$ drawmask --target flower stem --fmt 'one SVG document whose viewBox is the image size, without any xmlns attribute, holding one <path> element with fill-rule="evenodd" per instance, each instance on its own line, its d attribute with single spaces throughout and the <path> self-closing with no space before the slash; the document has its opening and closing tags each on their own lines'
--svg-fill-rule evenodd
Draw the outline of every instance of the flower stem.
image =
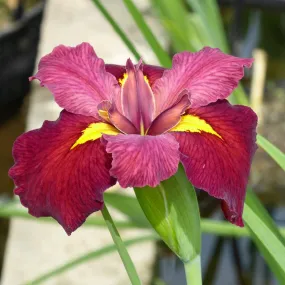
<svg viewBox="0 0 285 285">
<path fill-rule="evenodd" d="M 184 263 L 185 272 L 186 276 L 186 280 L 188 285 L 202 285 L 202 280 L 201 263 L 201 259 L 199 254 L 197 257 L 192 260 L 186 263 Z"/>
<path fill-rule="evenodd" d="M 124 244 L 116 227 L 105 204 L 103 209 L 101 211 L 104 219 L 106 223 L 113 240 L 117 248 L 117 250 L 121 258 L 126 270 L 129 277 L 132 285 L 141 285 L 141 282 L 138 276 L 137 272 L 133 263 Z"/>
</svg>

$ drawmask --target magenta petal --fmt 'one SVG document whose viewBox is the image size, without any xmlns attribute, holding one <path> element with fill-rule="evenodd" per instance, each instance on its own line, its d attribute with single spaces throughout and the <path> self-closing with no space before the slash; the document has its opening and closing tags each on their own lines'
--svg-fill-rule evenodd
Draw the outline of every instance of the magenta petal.
<svg viewBox="0 0 285 285">
<path fill-rule="evenodd" d="M 152 123 L 147 133 L 149 135 L 154 135 L 161 134 L 166 132 L 178 124 L 181 118 L 181 116 L 190 105 L 189 95 L 185 91 L 177 103 L 173 106 L 161 113 Z"/>
<path fill-rule="evenodd" d="M 135 66 L 133 64 L 130 59 L 127 62 L 127 73 L 128 77 L 125 83 L 122 87 L 122 100 L 121 98 L 122 105 L 123 115 L 129 119 L 133 123 L 136 128 L 140 130 L 144 130 L 148 129 L 153 119 L 154 109 L 154 97 L 152 91 L 150 87 L 146 82 L 143 75 L 141 63 Z"/>
<path fill-rule="evenodd" d="M 176 100 L 178 95 L 183 89 L 187 89 L 190 93 L 192 107 L 204 106 L 219 99 L 226 99 L 237 86 L 239 81 L 244 76 L 244 67 L 250 67 L 254 59 L 240 58 L 222 53 L 219 49 L 215 49 L 207 47 L 196 53 L 184 52 L 176 54 L 173 58 L 172 68 L 164 72 L 162 78 L 156 81 L 152 88 L 155 95 L 157 107 L 156 114 L 158 114 L 173 105 Z"/>
<path fill-rule="evenodd" d="M 37 74 L 30 79 L 39 79 L 42 86 L 47 87 L 53 94 L 57 103 L 68 111 L 77 114 L 97 116 L 97 104 L 104 100 L 109 100 L 117 95 L 120 91 L 116 78 L 105 70 L 104 61 L 97 57 L 92 47 L 87 43 L 82 43 L 74 48 L 61 45 L 57 47 L 49 54 L 43 57 L 40 61 Z"/>
<path fill-rule="evenodd" d="M 166 179 L 176 173 L 179 161 L 179 145 L 172 135 L 166 134 L 155 136 L 125 135 L 120 135 L 115 136 L 103 135 L 103 137 L 107 142 L 106 151 L 112 154 L 112 167 L 110 171 L 110 174 L 118 179 L 118 181 L 122 187 L 143 187 L 147 185 L 153 187 L 157 186 L 161 181 Z"/>
<path fill-rule="evenodd" d="M 139 130 L 133 125 L 131 121 L 130 121 L 118 111 L 115 105 L 108 101 L 102 101 L 98 106 L 98 110 L 102 110 L 107 112 L 107 117 L 108 117 L 105 121 L 109 122 L 122 132 L 128 134 L 139 134 Z"/>
<path fill-rule="evenodd" d="M 226 218 L 233 223 L 242 226 L 242 214 L 246 190 L 252 158 L 256 149 L 256 132 L 257 116 L 250 108 L 243 106 L 232 106 L 226 100 L 222 100 L 207 106 L 194 109 L 190 109 L 189 113 L 195 115 L 204 120 L 222 137 L 222 139 L 209 133 L 173 133 L 180 145 L 181 157 L 181 161 L 188 177 L 195 187 L 207 191 L 210 195 L 223 200 L 223 208 Z"/>
<path fill-rule="evenodd" d="M 111 166 L 111 155 L 107 154 L 100 140 L 85 143 L 71 150 L 71 146 L 83 134 L 81 133 L 89 124 L 94 123 L 94 118 L 80 115 L 75 115 L 63 110 L 58 120 L 54 122 L 46 121 L 43 125 L 41 129 L 31 131 L 24 134 L 17 139 L 13 148 L 13 154 L 15 161 L 15 165 L 10 169 L 9 174 L 14 181 L 16 186 L 15 194 L 19 196 L 23 205 L 29 209 L 29 213 L 37 217 L 46 216 L 50 216 L 56 219 L 64 228 L 69 235 L 80 226 L 90 214 L 101 209 L 103 205 L 103 192 L 115 183 L 115 179 L 110 177 L 109 170 Z"/>
</svg>

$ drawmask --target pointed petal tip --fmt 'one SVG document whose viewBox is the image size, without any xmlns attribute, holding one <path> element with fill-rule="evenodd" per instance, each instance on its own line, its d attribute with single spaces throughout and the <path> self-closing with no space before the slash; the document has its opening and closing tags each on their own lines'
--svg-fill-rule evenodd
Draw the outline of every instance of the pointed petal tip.
<svg viewBox="0 0 285 285">
<path fill-rule="evenodd" d="M 243 209 L 240 209 L 239 214 L 237 211 L 233 211 L 229 206 L 225 200 L 224 199 L 221 203 L 221 207 L 224 214 L 224 217 L 231 223 L 235 225 L 240 227 L 244 227 L 244 224 L 242 218 L 242 213 Z"/>
</svg>

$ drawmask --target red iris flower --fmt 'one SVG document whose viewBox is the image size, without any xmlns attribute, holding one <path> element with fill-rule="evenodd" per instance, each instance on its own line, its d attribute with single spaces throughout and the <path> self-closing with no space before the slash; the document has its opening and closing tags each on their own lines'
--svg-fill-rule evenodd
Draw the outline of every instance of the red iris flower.
<svg viewBox="0 0 285 285">
<path fill-rule="evenodd" d="M 29 209 L 29 213 L 37 217 L 50 216 L 56 219 L 69 235 L 80 226 L 90 214 L 103 208 L 103 192 L 117 182 L 123 187 L 143 187 L 147 185 L 154 187 L 177 172 L 179 161 L 183 164 L 188 178 L 195 187 L 205 190 L 211 195 L 222 200 L 222 208 L 227 220 L 242 227 L 242 214 L 245 195 L 252 157 L 256 148 L 256 115 L 250 108 L 243 106 L 233 106 L 226 100 L 244 74 L 243 67 L 251 67 L 252 59 L 239 58 L 224 54 L 219 49 L 205 48 L 196 53 L 184 52 L 174 55 L 172 69 L 146 65 L 140 61 L 136 66 L 128 59 L 126 66 L 108 65 L 98 58 L 90 44 L 84 43 L 74 48 L 62 46 L 56 47 L 51 53 L 40 60 L 38 73 L 30 79 L 37 79 L 52 92 L 57 103 L 64 108 L 56 122 L 46 121 L 40 129 L 30 131 L 20 136 L 16 141 L 13 148 L 15 164 L 8 173 L 16 185 L 15 194 L 19 195 L 23 205 Z"/>
</svg>

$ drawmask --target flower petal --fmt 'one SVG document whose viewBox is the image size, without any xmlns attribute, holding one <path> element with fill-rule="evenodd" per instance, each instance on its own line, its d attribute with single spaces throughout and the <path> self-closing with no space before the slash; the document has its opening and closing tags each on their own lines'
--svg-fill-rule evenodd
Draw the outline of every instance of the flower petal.
<svg viewBox="0 0 285 285">
<path fill-rule="evenodd" d="M 204 106 L 219 99 L 224 99 L 229 96 L 232 91 L 237 87 L 239 80 L 243 77 L 244 73 L 243 67 L 250 67 L 254 59 L 240 58 L 224 54 L 218 49 L 214 49 L 207 47 L 196 53 L 184 52 L 177 54 L 173 57 L 172 69 L 165 71 L 161 79 L 156 81 L 152 88 L 156 99 L 156 114 L 160 113 L 174 104 L 177 99 L 178 94 L 184 89 L 186 89 L 190 92 L 191 98 L 191 106 L 194 107 Z"/>
<path fill-rule="evenodd" d="M 165 70 L 165 68 L 159 66 L 155 66 L 146 64 L 142 64 L 143 68 L 143 74 L 147 77 L 148 83 L 149 81 L 150 86 L 152 86 L 156 80 L 162 77 L 163 73 Z M 118 80 L 123 78 L 124 77 L 124 73 L 126 73 L 126 67 L 121 65 L 110 64 L 106 64 L 105 67 L 106 67 L 106 71 L 114 75 L 117 79 Z"/>
<path fill-rule="evenodd" d="M 129 59 L 126 66 L 127 70 L 127 76 L 125 82 L 122 86 L 122 95 L 121 99 L 122 105 L 123 115 L 129 119 L 138 130 L 141 130 L 141 133 L 148 129 L 153 119 L 154 107 L 154 97 L 151 89 L 149 85 L 146 81 L 143 74 L 142 70 L 141 61 L 138 65 L 134 66 L 130 59 Z"/>
<path fill-rule="evenodd" d="M 149 135 L 156 135 L 161 134 L 166 132 L 178 124 L 181 119 L 181 116 L 190 105 L 190 102 L 188 92 L 185 92 L 183 96 L 179 96 L 180 98 L 178 102 L 175 105 L 164 111 L 153 121 L 147 133 Z"/>
<path fill-rule="evenodd" d="M 115 179 L 110 177 L 109 170 L 111 166 L 111 156 L 107 154 L 104 147 L 99 139 L 95 141 L 90 141 L 71 149 L 72 145 L 77 141 L 82 134 L 81 131 L 85 129 L 92 123 L 94 123 L 94 118 L 80 115 L 75 115 L 63 110 L 58 120 L 54 122 L 46 121 L 43 125 L 41 129 L 31 131 L 24 134 L 17 139 L 14 145 L 13 154 L 15 161 L 15 165 L 10 169 L 9 174 L 17 186 L 15 194 L 20 196 L 20 200 L 25 207 L 29 208 L 29 213 L 37 217 L 46 216 L 50 216 L 56 219 L 64 228 L 69 235 L 80 226 L 90 214 L 102 208 L 103 202 L 103 192 L 115 183 Z"/>
<path fill-rule="evenodd" d="M 98 111 L 102 119 L 113 124 L 117 129 L 124 133 L 129 134 L 139 134 L 139 130 L 124 116 L 118 111 L 114 103 L 112 103 L 108 101 L 104 101 L 98 105 Z"/>
<path fill-rule="evenodd" d="M 149 82 L 150 86 L 152 86 L 155 82 L 158 79 L 162 77 L 164 72 L 166 69 L 162 67 L 158 66 L 149 65 L 145 64 L 143 64 L 143 73 L 147 78 Z"/>
<path fill-rule="evenodd" d="M 106 64 L 105 67 L 106 71 L 110 73 L 116 77 L 117 81 L 120 79 L 122 79 L 124 75 L 126 72 L 126 67 L 121 65 L 111 64 Z"/>
<path fill-rule="evenodd" d="M 112 167 L 110 171 L 110 174 L 118 179 L 118 181 L 122 187 L 143 187 L 147 185 L 154 187 L 158 185 L 161 181 L 166 179 L 176 173 L 179 161 L 179 145 L 175 139 L 169 133 L 157 136 L 124 135 L 111 136 L 105 135 L 103 137 L 106 141 L 106 150 L 108 153 L 112 153 Z"/>
<path fill-rule="evenodd" d="M 204 107 L 188 110 L 191 115 L 197 116 L 209 124 L 218 135 L 202 130 L 200 133 L 195 127 L 191 133 L 191 125 L 189 132 L 175 132 L 173 133 L 180 145 L 181 157 L 181 161 L 188 177 L 195 187 L 207 191 L 210 195 L 223 200 L 223 209 L 226 217 L 230 222 L 243 227 L 242 216 L 243 208 L 246 190 L 252 158 L 256 149 L 256 132 L 257 116 L 250 108 L 243 106 L 232 106 L 226 100 L 222 100 Z"/>
<path fill-rule="evenodd" d="M 88 115 L 98 117 L 97 112 L 97 105 L 104 100 L 111 100 L 120 90 L 115 77 L 109 73 L 105 71 L 104 61 L 97 57 L 92 47 L 87 43 L 82 43 L 74 48 L 61 45 L 55 48 L 52 52 L 41 59 L 39 65 L 39 69 L 36 75 L 30 78 L 40 80 L 42 86 L 47 87 L 53 94 L 57 103 L 68 111 L 77 114 Z"/>
</svg>

